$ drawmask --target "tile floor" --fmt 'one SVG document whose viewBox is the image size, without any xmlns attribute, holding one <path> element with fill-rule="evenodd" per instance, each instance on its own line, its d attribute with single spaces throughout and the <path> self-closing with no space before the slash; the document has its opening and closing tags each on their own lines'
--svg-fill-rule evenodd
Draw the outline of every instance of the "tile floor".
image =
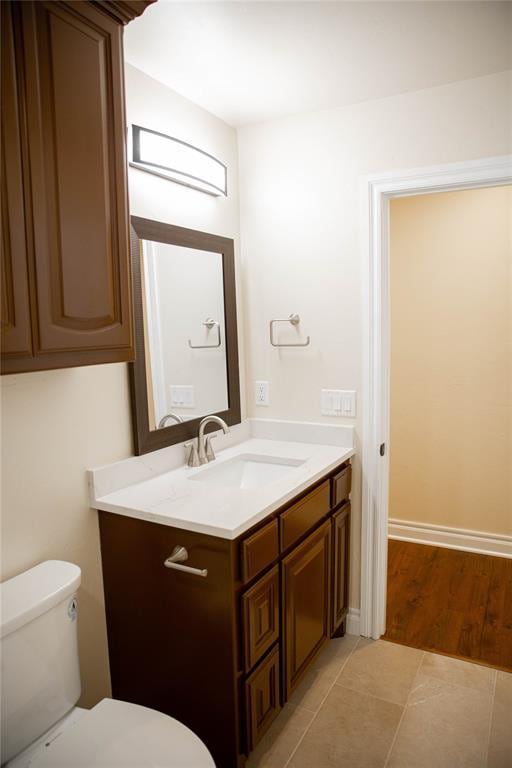
<svg viewBox="0 0 512 768">
<path fill-rule="evenodd" d="M 373 641 L 348 635 L 329 643 L 248 761 L 247 768 L 512 768 L 512 674 L 381 640 Z"/>
</svg>

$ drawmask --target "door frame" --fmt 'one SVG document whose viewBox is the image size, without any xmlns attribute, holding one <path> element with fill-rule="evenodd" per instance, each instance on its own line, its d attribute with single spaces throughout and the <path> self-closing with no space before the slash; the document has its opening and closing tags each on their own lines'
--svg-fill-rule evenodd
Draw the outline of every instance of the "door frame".
<svg viewBox="0 0 512 768">
<path fill-rule="evenodd" d="M 360 635 L 377 639 L 385 632 L 386 622 L 388 513 L 389 463 L 389 390 L 390 356 L 389 243 L 389 202 L 391 198 L 465 189 L 512 184 L 512 154 L 458 163 L 405 170 L 364 177 L 361 182 L 361 223 L 363 307 L 362 460 L 361 574 Z M 379 455 L 382 443 L 386 446 L 384 456 Z"/>
</svg>

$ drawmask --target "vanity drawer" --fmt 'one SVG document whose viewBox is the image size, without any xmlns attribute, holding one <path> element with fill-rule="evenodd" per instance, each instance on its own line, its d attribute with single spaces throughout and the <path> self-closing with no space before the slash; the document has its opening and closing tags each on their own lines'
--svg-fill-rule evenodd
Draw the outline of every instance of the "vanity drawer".
<svg viewBox="0 0 512 768">
<path fill-rule="evenodd" d="M 278 524 L 276 519 L 272 521 L 249 537 L 242 541 L 241 548 L 242 580 L 246 583 L 256 576 L 266 567 L 276 560 L 279 554 L 278 537 Z"/>
<path fill-rule="evenodd" d="M 327 480 L 314 490 L 280 515 L 281 547 L 282 550 L 286 549 L 296 541 L 305 533 L 314 526 L 317 522 L 329 512 L 330 506 L 330 481 Z"/>
<path fill-rule="evenodd" d="M 279 575 L 277 565 L 242 596 L 243 613 L 244 655 L 245 671 L 252 669 L 257 662 L 279 637 Z"/>
<path fill-rule="evenodd" d="M 332 508 L 343 502 L 348 500 L 351 488 L 351 479 L 352 469 L 349 463 L 344 469 L 332 478 Z"/>
<path fill-rule="evenodd" d="M 247 680 L 245 685 L 246 691 L 246 717 L 248 744 L 248 751 L 252 751 L 280 712 L 280 683 L 279 650 L 277 646 Z"/>
</svg>

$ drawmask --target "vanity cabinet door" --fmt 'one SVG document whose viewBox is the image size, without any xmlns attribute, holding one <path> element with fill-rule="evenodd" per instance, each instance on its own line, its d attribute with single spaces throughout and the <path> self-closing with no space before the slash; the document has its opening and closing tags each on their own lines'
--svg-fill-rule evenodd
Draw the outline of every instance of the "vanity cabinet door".
<svg viewBox="0 0 512 768">
<path fill-rule="evenodd" d="M 248 739 L 248 750 L 252 751 L 280 712 L 280 681 L 279 652 L 277 647 L 259 666 L 247 680 L 245 685 L 246 691 L 246 710 L 247 718 L 246 722 Z"/>
<path fill-rule="evenodd" d="M 249 671 L 278 638 L 279 634 L 279 573 L 277 565 L 267 575 L 263 577 L 249 590 L 242 596 L 245 670 Z"/>
<path fill-rule="evenodd" d="M 4 271 L 22 280 L 22 273 L 28 263 L 30 304 L 32 311 L 31 343 L 27 342 L 27 283 L 23 301 L 18 297 L 17 316 L 26 331 L 15 358 L 11 353 L 3 359 L 5 373 L 133 360 L 130 262 L 128 243 L 128 217 L 122 41 L 122 25 L 108 9 L 90 2 L 27 2 L 9 3 L 20 24 L 20 58 L 13 82 L 18 84 L 23 122 L 22 160 L 26 206 L 8 211 L 3 225 L 3 248 L 7 232 L 17 234 L 17 247 L 6 252 Z M 12 131 L 6 135 L 6 159 L 16 150 L 16 137 Z M 13 293 L 14 279 L 5 281 L 6 291 Z M 2 91 L 2 114 L 7 107 L 4 98 L 11 98 Z M 30 242 L 22 242 L 22 231 L 30 233 Z M 6 174 L 7 182 L 12 182 L 12 174 Z"/>
<path fill-rule="evenodd" d="M 348 502 L 332 517 L 333 547 L 333 577 L 332 632 L 335 633 L 339 628 L 345 618 L 348 611 L 349 565 L 350 519 L 351 506 Z"/>
<path fill-rule="evenodd" d="M 309 665 L 330 636 L 331 554 L 331 521 L 329 520 L 312 534 L 307 539 L 282 561 L 283 650 L 284 663 L 285 699 L 289 698 Z"/>
</svg>

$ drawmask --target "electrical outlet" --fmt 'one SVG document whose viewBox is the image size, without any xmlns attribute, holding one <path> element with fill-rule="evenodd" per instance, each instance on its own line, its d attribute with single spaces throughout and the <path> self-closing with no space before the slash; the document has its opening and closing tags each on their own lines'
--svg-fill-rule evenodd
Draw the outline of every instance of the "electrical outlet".
<svg viewBox="0 0 512 768">
<path fill-rule="evenodd" d="M 255 404 L 258 406 L 270 406 L 269 387 L 269 381 L 255 381 Z"/>
</svg>

